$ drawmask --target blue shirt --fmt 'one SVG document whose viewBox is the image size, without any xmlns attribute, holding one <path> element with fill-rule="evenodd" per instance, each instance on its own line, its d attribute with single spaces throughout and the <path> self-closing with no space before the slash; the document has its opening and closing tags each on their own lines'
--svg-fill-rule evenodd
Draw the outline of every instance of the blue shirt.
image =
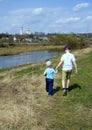
<svg viewBox="0 0 92 130">
<path fill-rule="evenodd" d="M 54 79 L 54 75 L 55 71 L 53 68 L 48 67 L 46 70 L 45 68 L 44 75 L 47 77 L 45 78 Z"/>
</svg>

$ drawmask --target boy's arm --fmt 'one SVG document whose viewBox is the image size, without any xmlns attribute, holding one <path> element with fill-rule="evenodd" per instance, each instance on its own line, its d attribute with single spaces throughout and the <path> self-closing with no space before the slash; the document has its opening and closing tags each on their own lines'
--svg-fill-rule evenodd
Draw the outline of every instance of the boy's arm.
<svg viewBox="0 0 92 130">
<path fill-rule="evenodd" d="M 54 70 L 55 75 L 58 71 L 59 70 L 54 69 Z"/>
<path fill-rule="evenodd" d="M 45 76 L 46 76 L 46 74 L 42 74 Z"/>
<path fill-rule="evenodd" d="M 62 62 L 61 60 L 56 67 L 55 70 L 56 70 L 61 66 Z"/>
<path fill-rule="evenodd" d="M 46 69 L 43 74 L 45 77 L 46 75 Z"/>
<path fill-rule="evenodd" d="M 73 61 L 73 64 L 75 69 L 76 75 L 78 72 L 76 61 Z"/>
</svg>

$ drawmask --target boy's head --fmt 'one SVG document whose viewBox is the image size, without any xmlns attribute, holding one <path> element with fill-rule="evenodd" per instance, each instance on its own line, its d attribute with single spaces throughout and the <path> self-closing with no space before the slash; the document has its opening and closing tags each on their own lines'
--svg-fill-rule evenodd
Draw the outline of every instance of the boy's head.
<svg viewBox="0 0 92 130">
<path fill-rule="evenodd" d="M 67 44 L 64 48 L 65 52 L 67 50 L 70 50 L 70 46 L 68 45 Z"/>
<path fill-rule="evenodd" d="M 52 65 L 51 61 L 47 61 L 46 64 L 47 67 L 50 67 Z"/>
</svg>

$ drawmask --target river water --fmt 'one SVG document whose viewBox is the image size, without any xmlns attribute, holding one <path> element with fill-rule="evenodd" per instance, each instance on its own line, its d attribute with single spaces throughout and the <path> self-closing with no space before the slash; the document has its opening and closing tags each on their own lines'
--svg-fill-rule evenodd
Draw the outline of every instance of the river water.
<svg viewBox="0 0 92 130">
<path fill-rule="evenodd" d="M 0 68 L 7 68 L 21 65 L 29 63 L 40 62 L 42 62 L 46 60 L 47 59 L 51 58 L 60 54 L 62 52 L 55 51 L 51 51 L 46 50 L 42 51 L 36 51 L 32 52 L 22 53 L 14 55 L 6 56 L 0 56 Z"/>
</svg>

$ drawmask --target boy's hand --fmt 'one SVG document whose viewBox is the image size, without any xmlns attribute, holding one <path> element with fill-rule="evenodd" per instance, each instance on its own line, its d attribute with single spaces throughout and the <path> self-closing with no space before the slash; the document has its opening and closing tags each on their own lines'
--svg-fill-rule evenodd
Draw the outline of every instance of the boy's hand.
<svg viewBox="0 0 92 130">
<path fill-rule="evenodd" d="M 58 73 L 58 70 L 56 68 L 55 73 Z"/>
<path fill-rule="evenodd" d="M 46 74 L 43 75 L 46 76 Z"/>
</svg>

